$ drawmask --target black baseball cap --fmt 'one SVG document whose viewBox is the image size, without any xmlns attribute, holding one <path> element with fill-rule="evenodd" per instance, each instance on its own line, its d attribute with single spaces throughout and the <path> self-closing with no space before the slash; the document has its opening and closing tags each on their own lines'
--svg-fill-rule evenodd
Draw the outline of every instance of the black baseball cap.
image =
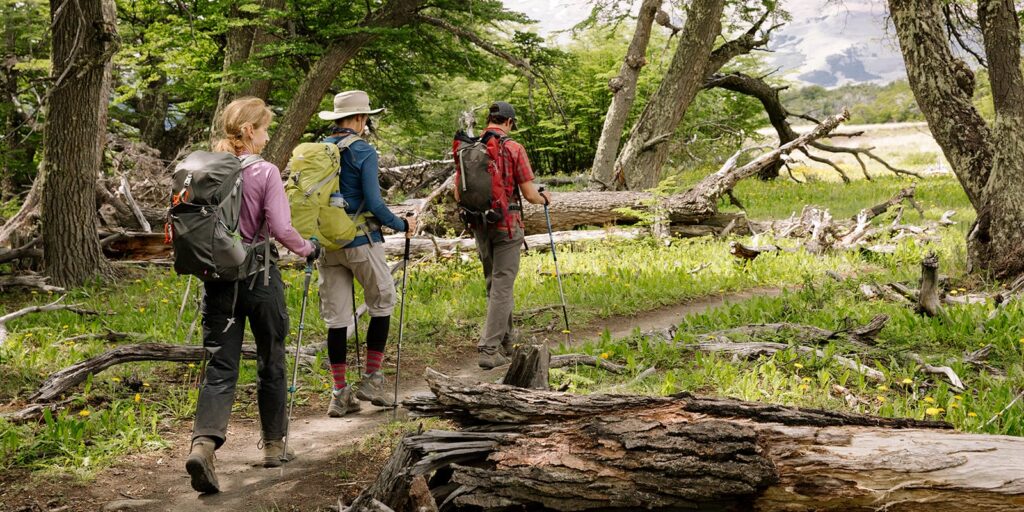
<svg viewBox="0 0 1024 512">
<path fill-rule="evenodd" d="M 514 107 L 509 103 L 501 101 L 497 101 L 490 105 L 489 110 L 489 114 L 503 117 L 509 119 L 513 119 L 512 128 L 516 130 L 516 116 Z"/>
</svg>

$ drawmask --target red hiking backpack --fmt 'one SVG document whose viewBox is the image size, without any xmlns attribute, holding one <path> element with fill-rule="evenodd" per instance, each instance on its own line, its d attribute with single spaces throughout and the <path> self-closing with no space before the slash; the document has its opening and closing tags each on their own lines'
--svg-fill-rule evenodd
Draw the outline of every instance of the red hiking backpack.
<svg viewBox="0 0 1024 512">
<path fill-rule="evenodd" d="M 513 228 L 509 210 L 522 211 L 518 188 L 513 184 L 514 205 L 506 192 L 508 183 L 513 180 L 511 175 L 497 163 L 499 152 L 504 150 L 504 144 L 509 138 L 490 131 L 486 132 L 480 137 L 471 137 L 461 130 L 456 133 L 453 145 L 453 153 L 457 163 L 455 183 L 459 193 L 458 203 L 464 221 L 472 225 L 501 224 L 511 232 Z"/>
</svg>

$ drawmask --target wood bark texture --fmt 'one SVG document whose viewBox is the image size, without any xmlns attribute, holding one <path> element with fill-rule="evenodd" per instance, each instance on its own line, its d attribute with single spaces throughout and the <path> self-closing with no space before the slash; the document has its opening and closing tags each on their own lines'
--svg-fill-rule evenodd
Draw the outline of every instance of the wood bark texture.
<svg viewBox="0 0 1024 512">
<path fill-rule="evenodd" d="M 614 165 L 624 175 L 626 187 L 630 190 L 646 190 L 656 186 L 660 178 L 662 168 L 668 156 L 670 141 L 678 125 L 693 99 L 702 87 L 714 40 L 720 34 L 724 0 L 696 0 L 690 4 L 685 25 L 671 63 L 657 90 L 648 102 L 633 128 Z"/>
<path fill-rule="evenodd" d="M 51 0 L 52 47 L 52 73 L 53 83 L 49 98 L 48 117 L 51 121 L 44 133 L 44 168 L 45 180 L 42 192 L 42 233 L 45 269 L 53 284 L 60 286 L 79 285 L 99 274 L 107 274 L 108 266 L 100 250 L 94 201 L 96 180 L 101 171 L 102 148 L 106 138 L 106 114 L 110 85 L 111 58 L 118 46 L 115 10 L 113 0 L 84 0 L 77 3 L 77 9 L 67 9 L 64 2 Z"/>
<path fill-rule="evenodd" d="M 643 0 L 637 16 L 636 27 L 618 75 L 610 80 L 608 85 L 613 94 L 604 122 L 600 138 L 597 145 L 590 176 L 591 183 L 597 188 L 603 190 L 614 190 L 618 188 L 615 183 L 616 172 L 614 166 L 626 122 L 636 96 L 636 86 L 640 72 L 646 63 L 646 51 L 650 39 L 653 20 L 663 0 Z"/>
<path fill-rule="evenodd" d="M 362 499 L 377 499 L 397 510 L 412 510 L 406 501 L 387 501 L 392 496 L 408 496 L 402 486 L 421 476 L 429 483 L 440 510 L 580 510 L 841 511 L 961 511 L 965 503 L 998 511 L 1020 510 L 1024 503 L 1024 438 L 956 433 L 946 423 L 884 418 L 681 394 L 668 397 L 621 395 L 574 395 L 491 384 L 469 384 L 428 370 L 427 380 L 438 404 L 460 421 L 474 425 L 472 432 L 429 431 L 404 438 L 390 463 Z"/>
</svg>

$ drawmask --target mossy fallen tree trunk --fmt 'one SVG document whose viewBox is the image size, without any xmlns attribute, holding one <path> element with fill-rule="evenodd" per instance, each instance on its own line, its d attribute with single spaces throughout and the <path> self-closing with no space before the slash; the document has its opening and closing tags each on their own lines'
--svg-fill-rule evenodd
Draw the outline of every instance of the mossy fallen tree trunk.
<svg viewBox="0 0 1024 512">
<path fill-rule="evenodd" d="M 436 398 L 406 401 L 412 412 L 445 410 L 448 417 L 474 428 L 466 432 L 429 431 L 403 439 L 391 462 L 361 499 L 377 499 L 399 512 L 417 508 L 407 500 L 409 485 L 426 480 L 440 510 L 625 510 L 780 511 L 823 510 L 960 511 L 965 504 L 991 511 L 1021 510 L 1024 505 L 1024 439 L 1005 436 L 970 435 L 952 431 L 947 423 L 884 418 L 680 394 L 670 397 L 615 395 L 575 395 L 490 384 L 468 384 L 428 370 L 427 381 Z"/>
</svg>

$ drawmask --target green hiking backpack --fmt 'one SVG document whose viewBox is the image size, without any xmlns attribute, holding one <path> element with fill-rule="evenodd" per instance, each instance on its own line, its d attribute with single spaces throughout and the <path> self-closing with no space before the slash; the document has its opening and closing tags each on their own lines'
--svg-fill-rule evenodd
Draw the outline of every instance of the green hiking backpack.
<svg viewBox="0 0 1024 512">
<path fill-rule="evenodd" d="M 259 230 L 265 236 L 262 244 L 245 244 L 238 229 L 242 199 L 242 169 L 264 160 L 257 155 L 249 155 L 242 159 L 226 152 L 195 151 L 177 165 L 173 176 L 172 205 L 168 212 L 168 222 L 165 228 L 167 239 L 174 247 L 174 269 L 179 274 L 195 275 L 204 281 L 237 281 L 270 266 L 262 264 L 271 260 L 270 242 L 265 223 Z M 263 245 L 263 255 L 256 255 L 256 245 Z"/>
<path fill-rule="evenodd" d="M 362 204 L 354 217 L 345 212 L 343 204 L 331 204 L 331 195 L 335 193 L 340 203 L 340 189 L 341 153 L 360 138 L 355 135 L 349 135 L 335 144 L 327 143 L 302 143 L 295 147 L 288 164 L 291 173 L 285 187 L 286 195 L 290 205 L 292 226 L 305 238 L 316 237 L 326 250 L 338 250 L 350 243 L 357 235 L 360 225 L 365 222 L 365 215 L 361 214 Z"/>
</svg>

